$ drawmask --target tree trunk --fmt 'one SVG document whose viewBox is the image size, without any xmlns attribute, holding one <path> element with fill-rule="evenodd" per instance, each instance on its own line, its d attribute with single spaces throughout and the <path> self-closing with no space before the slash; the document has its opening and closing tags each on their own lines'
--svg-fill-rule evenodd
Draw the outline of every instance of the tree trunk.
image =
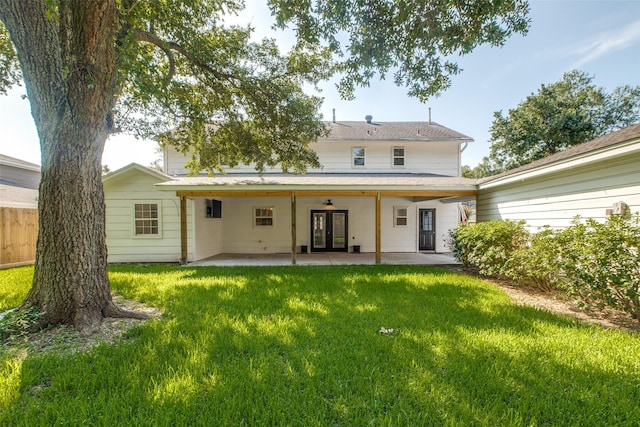
<svg viewBox="0 0 640 427">
<path fill-rule="evenodd" d="M 70 113 L 60 126 L 61 134 L 51 135 L 52 143 L 43 145 L 43 162 L 41 182 L 39 190 L 39 211 L 40 221 L 33 286 L 24 303 L 38 306 L 46 313 L 45 320 L 50 323 L 71 323 L 79 330 L 88 333 L 98 330 L 104 312 L 111 302 L 110 289 L 107 273 L 107 256 L 105 236 L 105 210 L 101 176 L 101 155 L 105 137 L 88 126 L 84 126 Z"/>
<path fill-rule="evenodd" d="M 116 0 L 60 0 L 57 10 L 48 8 L 46 1 L 0 0 L 0 16 L 10 34 L 19 58 L 41 144 L 41 182 L 39 190 L 39 230 L 33 286 L 23 304 L 38 306 L 44 314 L 43 321 L 50 324 L 71 323 L 82 333 L 91 334 L 98 330 L 103 317 L 133 315 L 113 306 L 107 272 L 104 195 L 101 178 L 101 159 L 105 142 L 112 125 L 110 119 L 115 100 L 115 33 L 117 29 Z"/>
</svg>

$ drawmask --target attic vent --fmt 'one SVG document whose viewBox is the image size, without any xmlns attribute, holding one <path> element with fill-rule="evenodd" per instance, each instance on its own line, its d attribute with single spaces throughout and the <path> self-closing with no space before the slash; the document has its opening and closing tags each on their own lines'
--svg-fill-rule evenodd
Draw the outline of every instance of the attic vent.
<svg viewBox="0 0 640 427">
<path fill-rule="evenodd" d="M 371 124 L 372 120 L 372 116 L 370 115 L 366 115 L 365 118 L 366 122 L 370 124 Z"/>
</svg>

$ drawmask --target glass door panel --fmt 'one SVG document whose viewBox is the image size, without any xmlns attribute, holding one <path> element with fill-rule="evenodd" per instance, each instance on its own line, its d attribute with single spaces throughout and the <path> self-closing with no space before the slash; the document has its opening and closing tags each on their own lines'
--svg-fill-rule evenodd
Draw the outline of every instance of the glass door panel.
<svg viewBox="0 0 640 427">
<path fill-rule="evenodd" d="M 313 249 L 325 249 L 327 241 L 326 238 L 326 212 L 314 212 L 312 221 L 313 223 Z"/>
<path fill-rule="evenodd" d="M 342 212 L 332 212 L 332 223 L 333 227 L 332 240 L 332 249 L 346 249 L 346 214 Z"/>
</svg>

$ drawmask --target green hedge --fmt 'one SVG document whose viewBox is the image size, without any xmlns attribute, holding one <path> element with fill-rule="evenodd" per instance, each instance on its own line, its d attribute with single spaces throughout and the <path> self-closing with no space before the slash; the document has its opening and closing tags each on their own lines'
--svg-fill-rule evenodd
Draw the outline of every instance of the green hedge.
<svg viewBox="0 0 640 427">
<path fill-rule="evenodd" d="M 457 259 L 467 266 L 476 267 L 482 275 L 503 277 L 547 291 L 556 288 L 561 288 L 586 306 L 608 307 L 623 310 L 636 319 L 640 319 L 640 214 L 626 217 L 612 216 L 602 223 L 591 219 L 582 222 L 577 217 L 569 228 L 555 231 L 546 227 L 534 235 L 527 232 L 523 221 L 493 221 L 459 227 L 451 233 L 450 245 Z"/>
<path fill-rule="evenodd" d="M 630 314 L 636 319 L 640 319 L 640 216 L 637 214 L 629 218 L 613 216 L 603 223 L 589 219 L 582 223 L 575 221 L 572 226 L 558 233 L 560 265 L 568 279 L 564 285 L 569 293 L 587 305 L 606 306 L 622 310 Z"/>
<path fill-rule="evenodd" d="M 515 222 L 507 220 L 506 221 L 495 220 L 460 227 L 451 232 L 450 245 L 457 259 L 466 266 L 476 267 L 481 274 L 489 276 L 505 276 L 505 267 L 515 251 L 523 248 L 528 243 L 529 234 L 526 230 L 524 221 Z"/>
</svg>

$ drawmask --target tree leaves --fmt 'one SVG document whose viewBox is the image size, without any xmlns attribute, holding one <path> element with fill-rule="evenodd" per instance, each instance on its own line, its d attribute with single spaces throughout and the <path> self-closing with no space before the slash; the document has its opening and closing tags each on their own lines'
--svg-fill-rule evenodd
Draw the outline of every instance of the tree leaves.
<svg viewBox="0 0 640 427">
<path fill-rule="evenodd" d="M 491 130 L 491 152 L 475 169 L 465 169 L 465 176 L 474 177 L 488 176 L 521 166 L 607 134 L 635 123 L 640 119 L 640 87 L 621 86 L 609 93 L 593 84 L 593 77 L 583 72 L 575 70 L 565 74 L 561 81 L 548 85 L 542 85 L 537 93 L 530 95 L 514 109 L 510 109 L 505 117 L 501 111 L 495 112 Z"/>
<path fill-rule="evenodd" d="M 279 28 L 294 27 L 297 40 L 290 52 L 281 53 L 273 40 L 251 41 L 251 28 L 226 25 L 227 16 L 236 14 L 245 7 L 242 0 L 118 0 L 118 29 L 114 42 L 117 58 L 115 80 L 109 96 L 117 105 L 108 118 L 109 132 L 126 131 L 141 137 L 154 137 L 191 155 L 193 173 L 222 171 L 221 154 L 227 164 L 254 164 L 259 171 L 279 163 L 285 171 L 304 172 L 306 166 L 319 167 L 316 156 L 308 148 L 308 144 L 324 134 L 319 113 L 320 99 L 304 92 L 305 85 L 313 86 L 337 73 L 341 76 L 337 89 L 344 98 L 352 98 L 356 87 L 369 85 L 373 78 L 391 76 L 396 84 L 407 87 L 409 95 L 424 101 L 450 87 L 452 76 L 462 71 L 452 58 L 471 52 L 479 44 L 501 45 L 514 33 L 526 33 L 529 24 L 527 2 L 522 0 L 460 2 L 455 0 L 402 0 L 394 2 L 383 0 L 270 0 L 269 4 Z M 15 69 L 3 64 L 4 57 L 11 58 L 6 64 L 16 64 L 5 32 L 0 29 L 0 89 L 16 82 Z M 73 3 L 44 0 L 40 5 L 46 9 L 49 22 L 65 19 L 64 11 L 73 11 Z M 60 32 L 61 39 L 51 38 L 50 52 L 66 51 L 65 32 Z M 67 83 L 76 69 L 63 63 L 57 71 Z M 90 78 L 85 87 L 96 86 Z"/>
<path fill-rule="evenodd" d="M 8 34 L 4 25 L 0 21 L 0 94 L 6 94 L 7 89 L 14 85 L 19 83 L 21 79 L 21 74 L 19 69 L 18 60 Z"/>
<path fill-rule="evenodd" d="M 448 88 L 451 83 L 451 77 L 462 70 L 451 60 L 451 56 L 469 54 L 477 45 L 487 43 L 494 46 L 501 46 L 514 33 L 526 34 L 529 24 L 527 2 L 518 0 L 496 2 L 488 1 L 463 2 L 447 1 L 404 0 L 393 2 L 382 0 L 327 0 L 307 1 L 269 0 L 270 7 L 276 18 L 276 25 L 282 29 L 291 24 L 295 27 L 298 39 L 313 43 L 325 43 L 337 56 L 336 70 L 342 75 L 337 88 L 344 99 L 351 99 L 357 86 L 368 86 L 375 76 L 385 79 L 392 72 L 395 84 L 407 87 L 409 95 L 424 101 Z"/>
</svg>

